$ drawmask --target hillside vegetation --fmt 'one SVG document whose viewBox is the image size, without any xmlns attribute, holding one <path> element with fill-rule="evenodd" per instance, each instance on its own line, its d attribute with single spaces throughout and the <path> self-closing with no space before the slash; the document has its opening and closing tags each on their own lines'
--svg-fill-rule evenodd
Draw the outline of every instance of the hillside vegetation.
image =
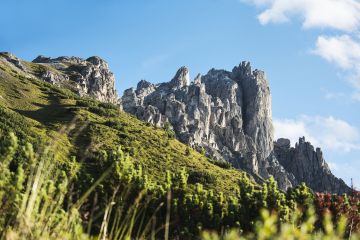
<svg viewBox="0 0 360 240">
<path fill-rule="evenodd" d="M 285 193 L 278 189 L 276 182 L 272 177 L 259 186 L 248 175 L 223 163 L 208 159 L 202 154 L 176 140 L 170 127 L 159 129 L 119 110 L 117 106 L 78 96 L 70 88 L 58 87 L 35 78 L 45 68 L 54 72 L 50 67 L 32 63 L 25 63 L 33 74 L 26 74 L 4 63 L 0 58 L 0 208 L 0 237 L 6 239 L 127 239 L 133 238 L 198 239 L 236 239 L 244 237 L 251 239 L 295 238 L 312 239 L 339 239 L 355 235 L 360 223 L 358 194 L 354 191 L 351 196 L 335 196 L 313 193 L 303 184 Z M 337 231 L 332 230 L 334 224 L 339 224 Z"/>
<path fill-rule="evenodd" d="M 138 120 L 132 116 L 119 110 L 112 104 L 101 103 L 88 98 L 81 98 L 69 90 L 59 88 L 43 81 L 22 75 L 21 73 L 2 65 L 0 76 L 0 91 L 1 131 L 6 132 L 13 131 L 24 140 L 34 142 L 41 140 L 45 142 L 56 139 L 57 151 L 57 158 L 65 164 L 70 164 L 66 160 L 74 156 L 79 160 L 85 158 L 90 158 L 91 154 L 101 150 L 107 151 L 122 146 L 123 150 L 131 156 L 143 166 L 144 171 L 148 173 L 152 180 L 159 182 L 163 182 L 165 178 L 164 173 L 168 170 L 176 172 L 185 167 L 190 173 L 193 183 L 200 182 L 216 190 L 231 194 L 235 190 L 234 184 L 242 175 L 239 171 L 232 169 L 224 169 L 210 162 L 206 157 L 174 139 L 171 133 L 156 128 Z M 101 163 L 92 163 L 93 167 L 97 170 Z M 34 69 L 37 64 L 30 63 Z"/>
</svg>

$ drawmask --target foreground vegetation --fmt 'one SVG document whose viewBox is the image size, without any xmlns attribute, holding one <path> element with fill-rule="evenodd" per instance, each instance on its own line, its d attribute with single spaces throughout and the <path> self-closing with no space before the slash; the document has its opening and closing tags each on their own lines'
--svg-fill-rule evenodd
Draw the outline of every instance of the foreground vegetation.
<svg viewBox="0 0 360 240">
<path fill-rule="evenodd" d="M 82 190 L 76 187 L 79 179 L 64 170 L 62 165 L 54 161 L 53 143 L 45 148 L 41 154 L 35 153 L 31 144 L 20 145 L 14 133 L 7 136 L 1 136 L 0 195 L 0 207 L 2 214 L 0 218 L 0 231 L 4 239 L 85 239 L 95 237 L 101 239 L 158 238 L 171 239 L 175 238 L 188 239 L 200 238 L 209 239 L 295 239 L 341 239 L 345 237 L 357 238 L 356 232 L 359 226 L 359 199 L 355 192 L 353 196 L 333 196 L 326 194 L 313 194 L 304 184 L 285 193 L 278 190 L 275 181 L 271 178 L 260 187 L 251 182 L 244 173 L 238 184 L 238 192 L 233 196 L 224 196 L 222 192 L 215 193 L 211 190 L 205 190 L 199 182 L 194 190 L 188 187 L 188 174 L 184 169 L 178 174 L 166 173 L 166 181 L 159 185 L 149 180 L 142 168 L 119 148 L 115 151 L 101 153 L 99 160 L 109 163 L 108 167 L 96 181 L 87 185 L 87 189 Z"/>
</svg>

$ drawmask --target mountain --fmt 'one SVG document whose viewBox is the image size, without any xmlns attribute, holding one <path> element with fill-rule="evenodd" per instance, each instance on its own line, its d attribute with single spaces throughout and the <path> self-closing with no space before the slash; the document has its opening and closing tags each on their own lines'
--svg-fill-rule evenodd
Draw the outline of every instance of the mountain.
<svg viewBox="0 0 360 240">
<path fill-rule="evenodd" d="M 40 135 L 45 138 L 50 134 L 55 134 L 61 125 L 70 124 L 73 118 L 82 119 L 77 127 L 85 132 L 78 134 L 68 134 L 63 141 L 63 159 L 72 152 L 80 158 L 86 144 L 98 145 L 106 149 L 110 149 L 119 144 L 140 160 L 155 179 L 161 179 L 161 173 L 169 169 L 176 171 L 187 165 L 195 175 L 213 179 L 210 184 L 221 190 L 232 189 L 231 179 L 239 178 L 238 171 L 224 169 L 213 164 L 224 166 L 223 162 L 229 162 L 236 168 L 241 169 L 252 175 L 259 184 L 272 175 L 277 181 L 280 188 L 284 190 L 304 182 L 315 191 L 326 191 L 336 193 L 350 192 L 350 188 L 340 179 L 334 177 L 324 160 L 320 149 L 315 149 L 301 137 L 294 148 L 290 147 L 289 140 L 281 139 L 274 142 L 271 108 L 271 96 L 267 80 L 263 71 L 258 70 L 252 71 L 250 63 L 244 62 L 229 71 L 212 69 L 204 76 L 198 75 L 191 83 L 188 69 L 184 66 L 178 70 L 173 79 L 166 83 L 153 84 L 144 80 L 139 82 L 136 89 L 127 89 L 119 100 L 115 87 L 115 79 L 105 60 L 95 56 L 85 59 L 74 57 L 65 57 L 51 58 L 40 56 L 30 62 L 23 61 L 10 53 L 0 53 L 0 78 L 2 86 L 0 90 L 0 104 L 4 112 L 23 116 L 30 125 L 35 124 L 28 119 L 37 121 L 41 129 L 47 129 L 46 133 L 34 131 L 30 135 Z M 161 139 L 173 130 L 179 141 Z M 123 112 L 129 113 L 144 121 L 153 124 L 158 130 L 135 119 Z M 90 97 L 105 104 L 94 102 L 88 99 L 83 103 L 81 97 Z M 198 152 L 205 152 L 210 161 Z M 90 124 L 84 130 L 80 124 Z M 161 144 L 162 151 L 157 150 Z M 44 84 L 38 84 L 40 79 Z M 169 164 L 169 157 L 173 163 Z"/>
<path fill-rule="evenodd" d="M 113 73 L 109 69 L 107 63 L 102 59 L 96 56 L 91 57 L 85 60 L 77 57 L 60 57 L 53 59 L 43 56 L 39 56 L 32 62 L 45 64 L 57 70 L 59 72 L 54 72 L 47 70 L 41 73 L 40 78 L 48 82 L 59 85 L 65 82 L 69 82 L 73 83 L 73 86 L 80 96 L 90 96 L 100 101 L 113 103 L 117 103 L 118 97 L 114 86 L 115 80 Z"/>
<path fill-rule="evenodd" d="M 323 157 L 321 149 L 319 148 L 314 149 L 310 142 L 305 142 L 305 137 L 301 137 L 294 147 L 290 147 L 290 140 L 282 138 L 278 139 L 274 144 L 274 152 L 277 159 L 286 170 L 294 175 L 296 180 L 295 184 L 303 182 L 307 183 L 308 186 L 315 191 L 320 192 L 329 192 L 340 193 L 349 192 L 351 189 L 346 185 L 342 179 L 338 179 L 332 174 L 328 165 Z"/>
<path fill-rule="evenodd" d="M 108 68 L 105 61 L 97 57 L 92 57 L 85 60 L 73 57 L 62 57 L 51 59 L 42 57 L 30 62 L 24 61 L 9 53 L 0 53 L 0 139 L 3 144 L 3 137 L 9 132 L 14 132 L 23 143 L 30 142 L 38 149 L 50 144 L 55 150 L 55 159 L 70 172 L 77 175 L 77 189 L 87 189 L 92 181 L 98 178 L 107 168 L 106 162 L 99 160 L 98 154 L 104 151 L 112 151 L 120 146 L 124 152 L 130 156 L 148 177 L 150 181 L 163 184 L 166 180 L 166 172 L 179 173 L 182 169 L 186 170 L 189 176 L 188 184 L 193 189 L 197 183 L 203 184 L 204 188 L 223 193 L 230 196 L 234 194 L 240 180 L 244 177 L 244 172 L 210 161 L 205 156 L 173 138 L 169 132 L 139 120 L 127 113 L 120 111 L 119 106 L 108 102 L 118 102 L 114 90 L 114 79 Z M 77 161 L 73 161 L 73 156 Z"/>
<path fill-rule="evenodd" d="M 305 143 L 302 137 L 295 148 L 283 144 L 287 140 L 281 139 L 275 142 L 275 149 L 271 109 L 271 96 L 268 82 L 263 71 L 257 70 L 252 70 L 249 62 L 243 62 L 238 66 L 234 67 L 232 71 L 218 70 L 212 69 L 205 75 L 197 75 L 194 80 L 190 82 L 189 71 L 186 67 L 180 68 L 172 79 L 168 83 L 154 84 L 141 79 L 136 88 L 126 89 L 121 99 L 121 105 L 123 110 L 134 115 L 138 118 L 160 127 L 170 123 L 179 140 L 200 151 L 204 149 L 210 158 L 229 162 L 235 167 L 246 171 L 259 181 L 273 175 L 280 187 L 284 190 L 304 182 L 315 191 L 327 191 L 335 193 L 349 192 L 350 188 L 340 179 L 336 178 L 331 172 L 322 156 L 320 149 L 314 150 L 310 143 Z"/>
</svg>

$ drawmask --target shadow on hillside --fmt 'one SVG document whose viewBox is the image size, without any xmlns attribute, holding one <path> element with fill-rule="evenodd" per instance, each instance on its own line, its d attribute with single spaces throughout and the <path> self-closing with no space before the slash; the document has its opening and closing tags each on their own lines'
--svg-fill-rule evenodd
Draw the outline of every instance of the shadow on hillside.
<svg viewBox="0 0 360 240">
<path fill-rule="evenodd" d="M 40 109 L 31 111 L 32 110 L 27 110 L 11 109 L 27 117 L 35 120 L 47 126 L 52 126 L 58 123 L 63 123 L 61 124 L 67 123 L 74 119 L 75 115 L 74 111 L 71 107 L 73 105 L 63 104 L 61 102 L 61 97 L 54 95 L 50 95 L 46 96 L 47 104 L 32 103 Z"/>
</svg>

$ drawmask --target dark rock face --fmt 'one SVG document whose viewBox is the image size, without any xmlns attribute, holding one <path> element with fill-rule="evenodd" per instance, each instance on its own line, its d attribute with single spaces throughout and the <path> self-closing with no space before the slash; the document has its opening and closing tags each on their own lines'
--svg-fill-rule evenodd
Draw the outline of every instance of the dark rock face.
<svg viewBox="0 0 360 240">
<path fill-rule="evenodd" d="M 304 137 L 301 137 L 294 147 L 290 147 L 290 140 L 286 139 L 278 139 L 274 144 L 274 152 L 276 157 L 280 163 L 286 170 L 294 175 L 298 183 L 304 182 L 315 191 L 338 193 L 340 194 L 352 191 L 344 182 L 344 181 L 335 177 L 331 172 L 323 157 L 322 151 L 318 148 L 314 149 L 310 142 L 306 142 Z"/>
<path fill-rule="evenodd" d="M 118 97 L 114 86 L 115 80 L 113 73 L 109 69 L 108 64 L 102 59 L 95 56 L 84 60 L 77 57 L 66 57 L 50 58 L 42 56 L 38 56 L 33 62 L 48 65 L 58 70 L 58 72 L 46 71 L 39 76 L 44 80 L 57 85 L 66 84 L 72 84 L 77 92 L 82 96 L 88 96 L 93 97 L 99 101 L 108 102 L 116 104 L 118 103 Z"/>
</svg>

